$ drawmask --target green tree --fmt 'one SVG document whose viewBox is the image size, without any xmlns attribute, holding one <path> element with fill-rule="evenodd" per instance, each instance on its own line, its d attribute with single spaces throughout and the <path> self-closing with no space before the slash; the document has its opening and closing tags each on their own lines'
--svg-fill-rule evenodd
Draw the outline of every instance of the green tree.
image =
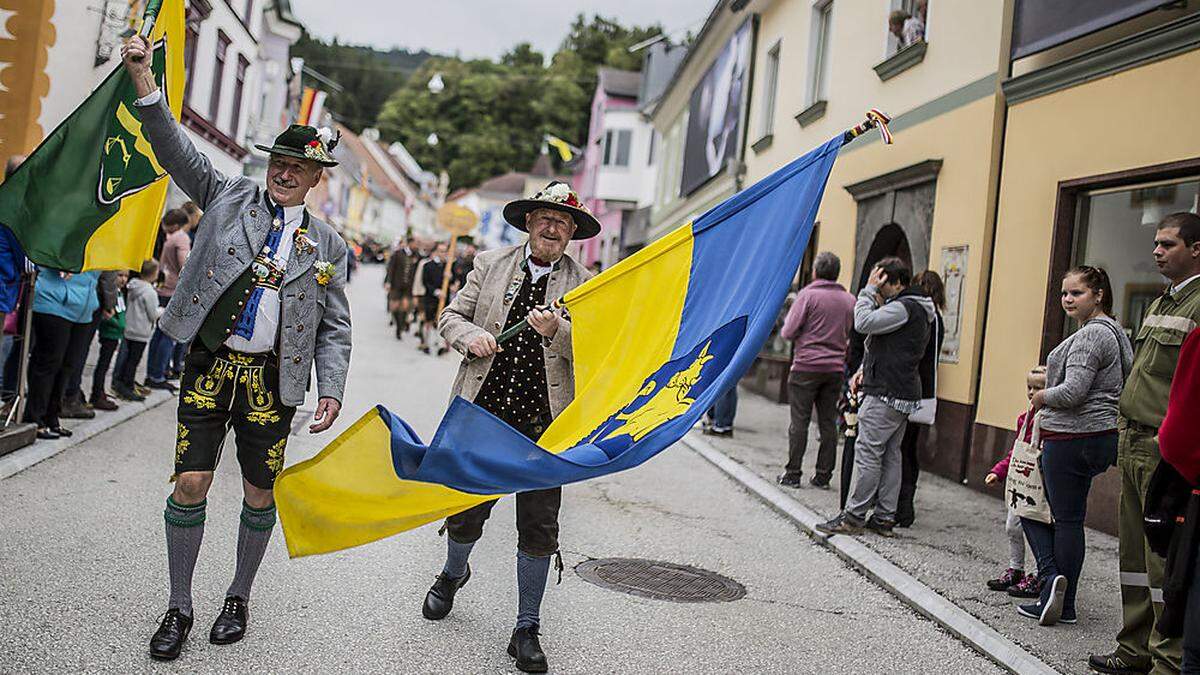
<svg viewBox="0 0 1200 675">
<path fill-rule="evenodd" d="M 451 189 L 476 185 L 488 178 L 511 171 L 527 171 L 538 157 L 544 135 L 549 132 L 579 146 L 586 142 L 590 102 L 596 86 L 598 66 L 639 70 L 642 56 L 628 53 L 629 46 L 661 32 L 658 27 L 626 28 L 612 20 L 596 16 L 589 20 L 582 15 L 577 16 L 560 48 L 547 65 L 544 55 L 527 43 L 519 43 L 495 61 L 441 57 L 425 60 L 382 106 L 376 123 L 385 141 L 401 141 L 422 166 L 433 171 L 447 170 L 451 178 Z M 428 89 L 428 81 L 439 72 L 446 87 L 436 94 Z M 426 140 L 435 132 L 439 143 L 431 146 Z"/>
</svg>

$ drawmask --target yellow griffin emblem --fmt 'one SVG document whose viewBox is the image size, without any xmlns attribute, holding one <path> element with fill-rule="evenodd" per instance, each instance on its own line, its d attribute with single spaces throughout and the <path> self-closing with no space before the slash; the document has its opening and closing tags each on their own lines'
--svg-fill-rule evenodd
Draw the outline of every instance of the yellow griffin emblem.
<svg viewBox="0 0 1200 675">
<path fill-rule="evenodd" d="M 699 382 L 704 365 L 715 357 L 709 353 L 710 340 L 704 347 L 693 363 L 685 369 L 674 374 L 661 389 L 634 411 L 618 413 L 615 419 L 623 424 L 615 429 L 602 440 L 609 440 L 624 434 L 629 435 L 635 443 L 663 424 L 685 413 L 696 400 L 688 395 L 693 387 Z M 646 383 L 638 393 L 637 398 L 648 395 L 655 391 L 656 382 L 652 380 Z"/>
</svg>

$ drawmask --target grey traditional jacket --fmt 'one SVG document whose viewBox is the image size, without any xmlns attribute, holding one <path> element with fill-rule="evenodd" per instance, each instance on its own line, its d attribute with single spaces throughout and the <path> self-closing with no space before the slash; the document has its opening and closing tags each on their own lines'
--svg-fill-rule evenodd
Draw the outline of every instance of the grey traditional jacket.
<svg viewBox="0 0 1200 675">
<path fill-rule="evenodd" d="M 483 333 L 500 334 L 507 320 L 511 303 L 505 301 L 505 294 L 510 285 L 520 283 L 526 273 L 520 268 L 525 256 L 525 244 L 479 253 L 463 287 L 439 317 L 439 331 L 456 351 L 467 357 L 469 343 Z M 543 339 L 549 401 L 552 415 L 557 417 L 574 398 L 574 379 L 571 322 L 560 316 L 558 330 L 553 339 Z M 549 303 L 586 281 L 591 275 L 585 268 L 565 254 L 555 265 L 547 283 L 546 298 Z M 473 401 L 488 374 L 494 357 L 462 360 L 451 394 Z"/>
<path fill-rule="evenodd" d="M 163 96 L 158 102 L 136 109 L 159 163 L 203 212 L 195 242 L 176 289 L 158 324 L 166 334 L 180 342 L 192 341 L 216 301 L 249 266 L 264 245 L 272 224 L 272 214 L 267 211 L 265 190 L 245 176 L 226 177 L 212 166 L 210 160 L 196 149 L 171 116 Z M 280 399 L 285 405 L 297 406 L 303 403 L 315 359 L 318 395 L 342 401 L 351 350 L 351 319 L 344 287 L 347 276 L 347 248 L 341 237 L 326 223 L 310 215 L 308 235 L 316 244 L 316 251 L 294 250 L 289 260 L 281 292 L 281 314 L 277 347 L 280 359 Z M 317 283 L 314 262 L 331 262 L 337 272 L 325 287 Z"/>
</svg>

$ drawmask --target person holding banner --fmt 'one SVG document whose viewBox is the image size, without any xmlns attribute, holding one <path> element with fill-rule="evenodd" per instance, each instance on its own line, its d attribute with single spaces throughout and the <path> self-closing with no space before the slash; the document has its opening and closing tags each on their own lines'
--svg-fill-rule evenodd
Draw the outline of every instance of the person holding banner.
<svg viewBox="0 0 1200 675">
<path fill-rule="evenodd" d="M 472 401 L 535 442 L 574 397 L 571 326 L 569 320 L 546 306 L 592 276 L 582 265 L 564 253 L 569 242 L 597 235 L 601 227 L 566 184 L 554 181 L 533 197 L 508 203 L 503 211 L 506 221 L 529 234 L 528 243 L 479 253 L 463 287 L 440 315 L 439 332 L 464 358 L 451 394 Z M 518 609 L 516 626 L 507 650 L 523 672 L 545 672 L 548 664 L 539 642 L 540 608 L 552 557 L 558 553 L 558 515 L 561 502 L 561 487 L 516 493 L 518 541 L 517 550 Z M 470 579 L 468 558 L 495 503 L 494 499 L 447 518 L 445 528 L 448 538 L 447 561 L 425 599 L 422 611 L 427 620 L 440 620 L 450 612 L 456 592 Z M 498 345 L 497 336 L 527 319 L 529 326 L 502 346 Z"/>
<path fill-rule="evenodd" d="M 303 198 L 321 180 L 323 168 L 337 165 L 330 152 L 337 141 L 312 127 L 293 125 L 277 137 L 273 146 L 257 146 L 270 154 L 265 188 L 242 176 L 225 177 L 190 142 L 172 115 L 150 69 L 153 47 L 140 35 L 131 37 L 122 48 L 124 66 L 136 88 L 135 113 L 159 163 L 203 213 L 194 246 L 159 324 L 164 334 L 176 341 L 192 343 L 182 378 L 174 456 L 173 493 L 167 498 L 165 512 L 170 591 L 168 608 L 150 642 L 150 657 L 161 660 L 177 659 L 193 623 L 191 580 L 203 533 L 207 495 L 228 427 L 234 431 L 244 491 L 234 577 L 208 639 L 216 645 L 239 641 L 247 630 L 250 589 L 277 520 L 272 485 L 283 466 L 286 443 L 296 406 L 303 402 L 314 363 L 319 400 L 310 433 L 328 430 L 340 412 L 351 348 L 351 324 L 346 294 L 347 248 L 335 230 L 306 211 Z"/>
</svg>

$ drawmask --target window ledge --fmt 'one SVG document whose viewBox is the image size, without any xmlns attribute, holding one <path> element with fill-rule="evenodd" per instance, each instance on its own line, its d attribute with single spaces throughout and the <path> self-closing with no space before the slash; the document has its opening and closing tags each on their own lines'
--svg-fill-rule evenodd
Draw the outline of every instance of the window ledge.
<svg viewBox="0 0 1200 675">
<path fill-rule="evenodd" d="M 752 148 L 756 153 L 760 153 L 770 147 L 773 141 L 773 134 L 768 133 L 760 138 L 752 144 Z"/>
<path fill-rule="evenodd" d="M 900 50 L 873 68 L 881 81 L 886 81 L 922 62 L 927 50 L 927 43 L 922 40 Z"/>
<path fill-rule="evenodd" d="M 826 111 L 827 104 L 827 100 L 818 100 L 808 107 L 799 113 L 795 115 L 795 119 L 801 127 L 806 127 L 824 116 Z"/>
</svg>

